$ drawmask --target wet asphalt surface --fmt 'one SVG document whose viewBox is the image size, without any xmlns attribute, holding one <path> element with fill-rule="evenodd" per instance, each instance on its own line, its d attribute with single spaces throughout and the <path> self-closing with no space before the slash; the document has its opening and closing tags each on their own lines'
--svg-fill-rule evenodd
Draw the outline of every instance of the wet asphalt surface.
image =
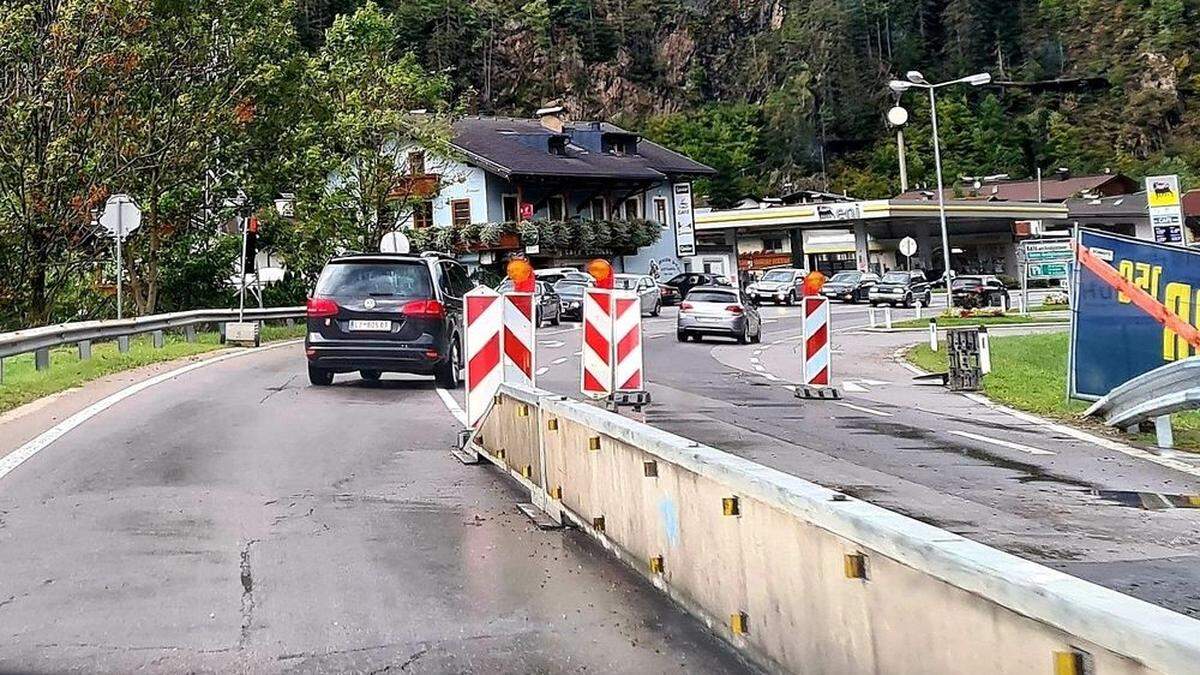
<svg viewBox="0 0 1200 675">
<path fill-rule="evenodd" d="M 641 417 L 654 425 L 877 504 L 1009 552 L 1188 615 L 1200 617 L 1200 508 L 1177 508 L 1178 495 L 1200 495 L 1200 456 L 1175 452 L 1171 458 L 1186 470 L 1163 466 L 1017 418 L 945 389 L 914 384 L 912 374 L 895 361 L 895 350 L 925 339 L 925 333 L 877 334 L 859 329 L 867 323 L 866 307 L 833 304 L 835 381 L 843 385 L 845 397 L 841 402 L 797 400 L 788 385 L 800 379 L 798 308 L 763 307 L 764 343 L 744 346 L 716 337 L 699 344 L 676 342 L 672 307 L 644 321 L 646 372 L 654 402 Z M 571 395 L 578 390 L 578 330 L 570 326 L 564 329 L 544 328 L 539 343 L 540 386 Z M 896 311 L 895 319 L 911 318 L 912 310 Z M 1021 327 L 1006 333 L 1049 329 Z"/>
<path fill-rule="evenodd" d="M 447 453 L 459 429 L 428 380 L 396 379 L 373 385 L 347 375 L 327 389 L 308 386 L 299 345 L 217 363 L 148 389 L 86 422 L 0 480 L 0 672 L 639 672 L 741 672 L 747 668 L 726 645 L 578 532 L 539 532 L 513 506 L 522 499 L 509 480 L 487 466 L 462 466 Z"/>
</svg>

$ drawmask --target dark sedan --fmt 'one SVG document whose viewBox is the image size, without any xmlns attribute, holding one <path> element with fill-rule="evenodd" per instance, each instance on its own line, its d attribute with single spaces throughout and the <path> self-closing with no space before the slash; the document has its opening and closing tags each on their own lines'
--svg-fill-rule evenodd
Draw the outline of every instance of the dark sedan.
<svg viewBox="0 0 1200 675">
<path fill-rule="evenodd" d="M 870 291 L 879 281 L 879 277 L 875 274 L 856 271 L 844 271 L 834 274 L 821 288 L 821 294 L 826 297 L 852 303 L 862 302 L 868 299 Z"/>
<path fill-rule="evenodd" d="M 1008 290 L 1004 283 L 996 277 L 988 275 L 957 276 L 952 283 L 952 289 L 953 305 L 969 309 L 993 306 L 1008 306 L 1009 302 Z"/>
<path fill-rule="evenodd" d="M 560 299 L 561 307 L 561 315 L 563 319 L 572 320 L 581 320 L 584 290 L 593 285 L 593 281 L 579 278 L 566 278 L 555 283 L 554 288 Z"/>
</svg>

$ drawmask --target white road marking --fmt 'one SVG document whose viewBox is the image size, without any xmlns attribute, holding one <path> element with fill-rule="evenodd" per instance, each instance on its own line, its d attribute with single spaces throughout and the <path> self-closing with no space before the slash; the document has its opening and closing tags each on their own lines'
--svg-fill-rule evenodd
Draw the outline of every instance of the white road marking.
<svg viewBox="0 0 1200 675">
<path fill-rule="evenodd" d="M 761 363 L 760 359 L 756 357 L 752 357 L 748 360 L 753 364 L 757 364 Z"/>
<path fill-rule="evenodd" d="M 861 393 L 869 391 L 868 389 L 859 385 L 852 381 L 844 381 L 842 386 L 845 390 L 849 392 Z"/>
<path fill-rule="evenodd" d="M 762 322 L 764 324 L 768 324 L 777 323 L 779 319 L 763 319 Z"/>
<path fill-rule="evenodd" d="M 766 373 L 762 373 L 762 376 L 771 381 L 778 381 L 781 379 L 768 372 Z"/>
<path fill-rule="evenodd" d="M 890 384 L 890 382 L 885 381 L 881 381 L 863 378 L 859 378 L 859 382 L 867 385 L 878 386 Z"/>
<path fill-rule="evenodd" d="M 575 356 L 580 356 L 582 355 L 582 351 L 577 351 L 572 354 Z"/>
<path fill-rule="evenodd" d="M 761 365 L 755 364 L 754 366 L 755 370 L 760 372 L 764 372 L 767 370 Z"/>
<path fill-rule="evenodd" d="M 783 385 L 784 388 L 790 391 L 795 392 L 797 388 L 793 385 Z"/>
<path fill-rule="evenodd" d="M 535 375 L 544 375 L 550 369 L 547 367 L 541 367 L 536 370 Z"/>
<path fill-rule="evenodd" d="M 561 341 L 541 341 L 540 344 L 545 347 L 552 348 L 559 348 L 565 345 L 565 343 Z"/>
<path fill-rule="evenodd" d="M 889 417 L 893 414 L 857 405 L 842 401 L 835 401 L 835 406 L 836 405 L 861 412 L 882 417 Z"/>
<path fill-rule="evenodd" d="M 985 443 L 987 443 L 1020 451 L 1035 455 L 1054 455 L 1057 453 L 1021 444 L 969 432 L 955 430 L 950 432 L 951 434 Z"/>
<path fill-rule="evenodd" d="M 552 365 L 560 365 L 568 361 L 568 357 L 561 357 L 552 361 Z"/>
<path fill-rule="evenodd" d="M 291 340 L 255 349 L 248 349 L 229 353 L 189 364 L 136 383 L 95 402 L 52 427 L 0 459 L 0 480 L 20 465 L 77 427 L 120 402 L 158 384 L 198 369 L 234 358 L 277 348 L 298 344 L 302 340 Z"/>
<path fill-rule="evenodd" d="M 449 412 L 457 419 L 460 424 L 466 425 L 466 413 L 454 398 L 452 394 L 447 390 L 442 388 L 437 388 L 436 390 L 443 403 Z"/>
</svg>

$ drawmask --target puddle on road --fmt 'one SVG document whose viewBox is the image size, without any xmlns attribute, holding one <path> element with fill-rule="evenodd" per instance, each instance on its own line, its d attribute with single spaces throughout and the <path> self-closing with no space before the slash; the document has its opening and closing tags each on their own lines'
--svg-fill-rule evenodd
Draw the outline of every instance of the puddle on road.
<svg viewBox="0 0 1200 675">
<path fill-rule="evenodd" d="M 1092 490 L 1092 494 L 1106 501 L 1122 506 L 1147 510 L 1160 510 L 1180 508 L 1200 509 L 1200 495 L 1185 495 L 1132 491 L 1108 490 Z"/>
</svg>

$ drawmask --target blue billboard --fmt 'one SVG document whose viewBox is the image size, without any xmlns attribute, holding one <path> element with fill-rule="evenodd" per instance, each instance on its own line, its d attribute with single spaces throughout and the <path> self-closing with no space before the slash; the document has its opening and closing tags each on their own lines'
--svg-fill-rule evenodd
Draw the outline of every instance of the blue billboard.
<svg viewBox="0 0 1200 675">
<path fill-rule="evenodd" d="M 1074 269 L 1069 379 L 1071 397 L 1095 400 L 1127 380 L 1173 361 L 1197 354 L 1195 347 L 1153 315 L 1162 313 L 1163 306 L 1192 327 L 1200 323 L 1200 252 L 1098 231 L 1078 229 L 1077 238 L 1084 251 Z M 1122 280 L 1145 292 L 1149 297 L 1141 296 L 1130 288 L 1123 294 L 1117 287 Z M 1180 331 L 1189 327 L 1175 325 Z M 1100 267 L 1105 262 L 1111 269 Z"/>
</svg>

